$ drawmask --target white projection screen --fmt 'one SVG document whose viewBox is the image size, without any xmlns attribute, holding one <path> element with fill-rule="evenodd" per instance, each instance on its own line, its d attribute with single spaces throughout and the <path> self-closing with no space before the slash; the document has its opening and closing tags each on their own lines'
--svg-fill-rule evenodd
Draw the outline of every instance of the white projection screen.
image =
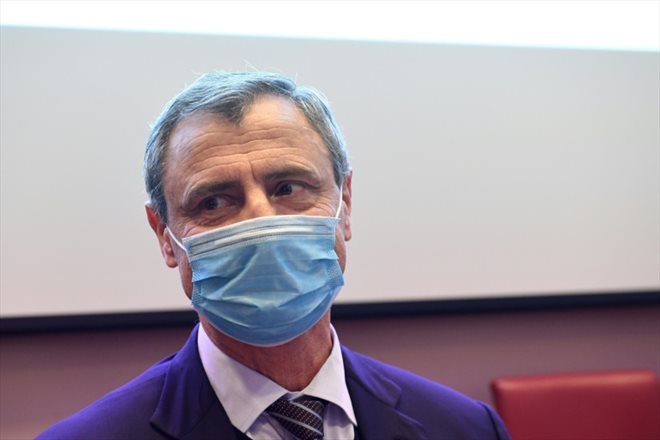
<svg viewBox="0 0 660 440">
<path fill-rule="evenodd" d="M 215 69 L 232 70 L 258 69 L 280 72 L 326 93 L 347 139 L 354 172 L 353 239 L 350 243 L 346 283 L 338 301 L 343 304 L 657 291 L 660 287 L 660 209 L 659 58 L 657 52 L 488 47 L 430 44 L 386 43 L 3 27 L 1 31 L 1 318 L 188 310 L 190 306 L 180 287 L 177 272 L 164 266 L 155 238 L 146 221 L 141 168 L 148 128 L 167 101 L 202 73 Z"/>
</svg>

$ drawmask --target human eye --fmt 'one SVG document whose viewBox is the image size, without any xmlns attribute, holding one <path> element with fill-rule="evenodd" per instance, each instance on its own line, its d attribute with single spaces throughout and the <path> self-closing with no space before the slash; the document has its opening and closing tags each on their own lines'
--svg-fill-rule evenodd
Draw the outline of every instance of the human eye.
<svg viewBox="0 0 660 440">
<path fill-rule="evenodd" d="M 225 208 L 229 204 L 225 197 L 219 196 L 211 196 L 203 199 L 200 204 L 200 209 L 207 212 L 212 211 L 216 211 L 220 209 Z"/>
<path fill-rule="evenodd" d="M 196 204 L 196 208 L 190 213 L 198 224 L 211 225 L 216 225 L 221 223 L 227 219 L 234 212 L 236 205 L 235 200 L 225 195 L 210 195 L 203 198 Z"/>
<path fill-rule="evenodd" d="M 275 196 L 288 196 L 295 195 L 301 193 L 304 189 L 303 185 L 299 183 L 289 182 L 284 182 L 277 185 L 274 192 Z"/>
</svg>

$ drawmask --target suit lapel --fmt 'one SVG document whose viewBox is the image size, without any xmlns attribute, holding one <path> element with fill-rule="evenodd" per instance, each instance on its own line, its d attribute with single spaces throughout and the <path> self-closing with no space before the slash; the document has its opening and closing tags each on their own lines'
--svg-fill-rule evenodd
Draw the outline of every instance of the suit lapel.
<svg viewBox="0 0 660 440">
<path fill-rule="evenodd" d="M 174 357 L 170 363 L 164 382 L 159 402 L 151 418 L 151 423 L 159 430 L 176 439 L 188 440 L 213 438 L 221 440 L 235 440 L 236 436 L 226 413 L 220 404 L 213 390 L 203 369 L 197 348 L 197 328 L 195 328 L 181 350 Z"/>
<path fill-rule="evenodd" d="M 407 440 L 429 440 L 422 427 L 416 420 L 396 410 L 401 391 L 398 385 L 385 377 L 363 361 L 351 351 L 342 346 L 342 352 L 346 376 L 347 385 L 358 423 L 358 429 L 361 439 L 368 440 L 375 439 L 384 440 L 388 439 Z"/>
</svg>

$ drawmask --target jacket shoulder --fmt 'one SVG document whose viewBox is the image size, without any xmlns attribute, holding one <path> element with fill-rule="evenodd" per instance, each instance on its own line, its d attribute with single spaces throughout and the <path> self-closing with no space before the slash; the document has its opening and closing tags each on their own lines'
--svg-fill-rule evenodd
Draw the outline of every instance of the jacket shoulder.
<svg viewBox="0 0 660 440">
<path fill-rule="evenodd" d="M 469 397 L 449 387 L 430 380 L 400 368 L 382 362 L 344 348 L 343 353 L 351 367 L 347 369 L 347 375 L 352 375 L 354 380 L 370 390 L 376 395 L 397 396 L 395 406 L 398 411 L 416 420 L 430 433 L 441 427 L 443 433 L 453 439 L 465 438 L 474 439 L 509 439 L 508 433 L 497 413 L 484 403 Z"/>
<path fill-rule="evenodd" d="M 169 364 L 174 356 L 170 356 L 151 367 L 140 375 L 124 385 L 107 394 L 85 408 L 52 426 L 37 437 L 38 440 L 56 440 L 60 439 L 75 440 L 90 439 L 90 433 L 95 433 L 93 438 L 113 440 L 124 438 L 139 438 L 143 439 L 162 438 L 151 426 L 150 419 L 158 403 Z"/>
</svg>

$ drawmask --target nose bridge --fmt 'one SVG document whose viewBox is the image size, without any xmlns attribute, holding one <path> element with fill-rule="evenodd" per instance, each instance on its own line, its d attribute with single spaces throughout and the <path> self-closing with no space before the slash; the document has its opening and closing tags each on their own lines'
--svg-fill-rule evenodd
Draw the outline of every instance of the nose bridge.
<svg viewBox="0 0 660 440">
<path fill-rule="evenodd" d="M 259 185 L 253 185 L 248 188 L 246 188 L 243 220 L 252 218 L 276 215 L 276 210 L 272 203 L 271 199 L 268 195 L 265 188 L 264 188 Z"/>
</svg>

